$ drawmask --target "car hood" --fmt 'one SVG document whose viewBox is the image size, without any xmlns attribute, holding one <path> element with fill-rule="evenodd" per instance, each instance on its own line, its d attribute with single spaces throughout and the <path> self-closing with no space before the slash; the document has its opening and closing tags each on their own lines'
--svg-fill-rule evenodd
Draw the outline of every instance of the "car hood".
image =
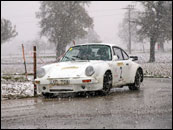
<svg viewBox="0 0 173 130">
<path fill-rule="evenodd" d="M 86 77 L 85 72 L 86 67 L 90 66 L 91 64 L 94 67 L 93 65 L 97 63 L 93 61 L 92 62 L 88 61 L 84 62 L 77 62 L 73 61 L 71 62 L 61 62 L 49 65 L 49 70 L 47 72 L 47 78 L 71 78 Z"/>
</svg>

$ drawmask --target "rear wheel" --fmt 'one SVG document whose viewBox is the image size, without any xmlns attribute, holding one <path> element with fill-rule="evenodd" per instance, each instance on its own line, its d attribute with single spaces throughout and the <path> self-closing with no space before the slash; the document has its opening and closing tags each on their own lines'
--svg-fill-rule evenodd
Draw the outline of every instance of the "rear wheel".
<svg viewBox="0 0 173 130">
<path fill-rule="evenodd" d="M 135 82 L 131 85 L 129 85 L 129 89 L 132 90 L 139 90 L 142 82 L 143 80 L 143 74 L 141 69 L 138 69 L 136 73 L 135 80 Z"/>
<path fill-rule="evenodd" d="M 108 95 L 110 91 L 110 90 L 112 87 L 112 76 L 111 72 L 107 71 L 104 76 L 103 85 L 103 89 L 101 91 L 101 95 Z"/>
</svg>

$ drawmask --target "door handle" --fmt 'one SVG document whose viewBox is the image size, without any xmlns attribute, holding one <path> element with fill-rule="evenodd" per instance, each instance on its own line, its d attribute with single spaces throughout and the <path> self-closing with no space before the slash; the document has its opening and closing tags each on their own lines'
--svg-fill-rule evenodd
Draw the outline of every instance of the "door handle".
<svg viewBox="0 0 173 130">
<path fill-rule="evenodd" d="M 127 67 L 129 64 L 130 63 L 126 63 Z"/>
</svg>

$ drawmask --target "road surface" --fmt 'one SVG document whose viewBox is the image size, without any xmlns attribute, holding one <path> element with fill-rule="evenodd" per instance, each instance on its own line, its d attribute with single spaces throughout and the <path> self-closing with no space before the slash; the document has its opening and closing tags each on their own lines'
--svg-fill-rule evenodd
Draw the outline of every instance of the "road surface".
<svg viewBox="0 0 173 130">
<path fill-rule="evenodd" d="M 8 128 L 12 129 L 17 128 L 23 129 L 28 128 L 40 129 L 51 128 L 72 128 L 70 129 L 79 128 L 102 128 L 100 129 L 115 128 L 117 129 L 122 128 L 157 128 L 155 129 L 161 128 L 168 129 L 172 128 L 172 79 L 152 79 L 145 79 L 140 91 L 130 91 L 127 87 L 120 89 L 112 89 L 110 95 L 106 96 L 89 96 L 84 97 L 80 96 L 76 97 L 73 96 L 65 97 L 58 96 L 60 97 L 50 99 L 46 99 L 42 97 L 11 100 L 5 100 L 1 101 L 1 129 Z"/>
</svg>

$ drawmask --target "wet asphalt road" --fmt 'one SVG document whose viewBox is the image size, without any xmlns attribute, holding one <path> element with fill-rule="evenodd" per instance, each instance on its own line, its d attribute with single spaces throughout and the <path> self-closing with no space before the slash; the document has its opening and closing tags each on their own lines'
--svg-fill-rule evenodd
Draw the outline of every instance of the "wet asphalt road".
<svg viewBox="0 0 173 130">
<path fill-rule="evenodd" d="M 1 101 L 1 129 L 6 128 L 21 128 L 32 128 L 36 129 L 45 128 L 59 128 L 57 129 L 66 128 L 89 128 L 107 128 L 137 128 L 172 128 L 172 79 L 145 79 L 140 91 L 130 91 L 127 87 L 120 89 L 112 89 L 110 95 L 106 96 L 97 96 L 75 97 L 73 96 L 61 98 L 46 99 L 41 97 L 24 99 L 8 100 Z"/>
</svg>

